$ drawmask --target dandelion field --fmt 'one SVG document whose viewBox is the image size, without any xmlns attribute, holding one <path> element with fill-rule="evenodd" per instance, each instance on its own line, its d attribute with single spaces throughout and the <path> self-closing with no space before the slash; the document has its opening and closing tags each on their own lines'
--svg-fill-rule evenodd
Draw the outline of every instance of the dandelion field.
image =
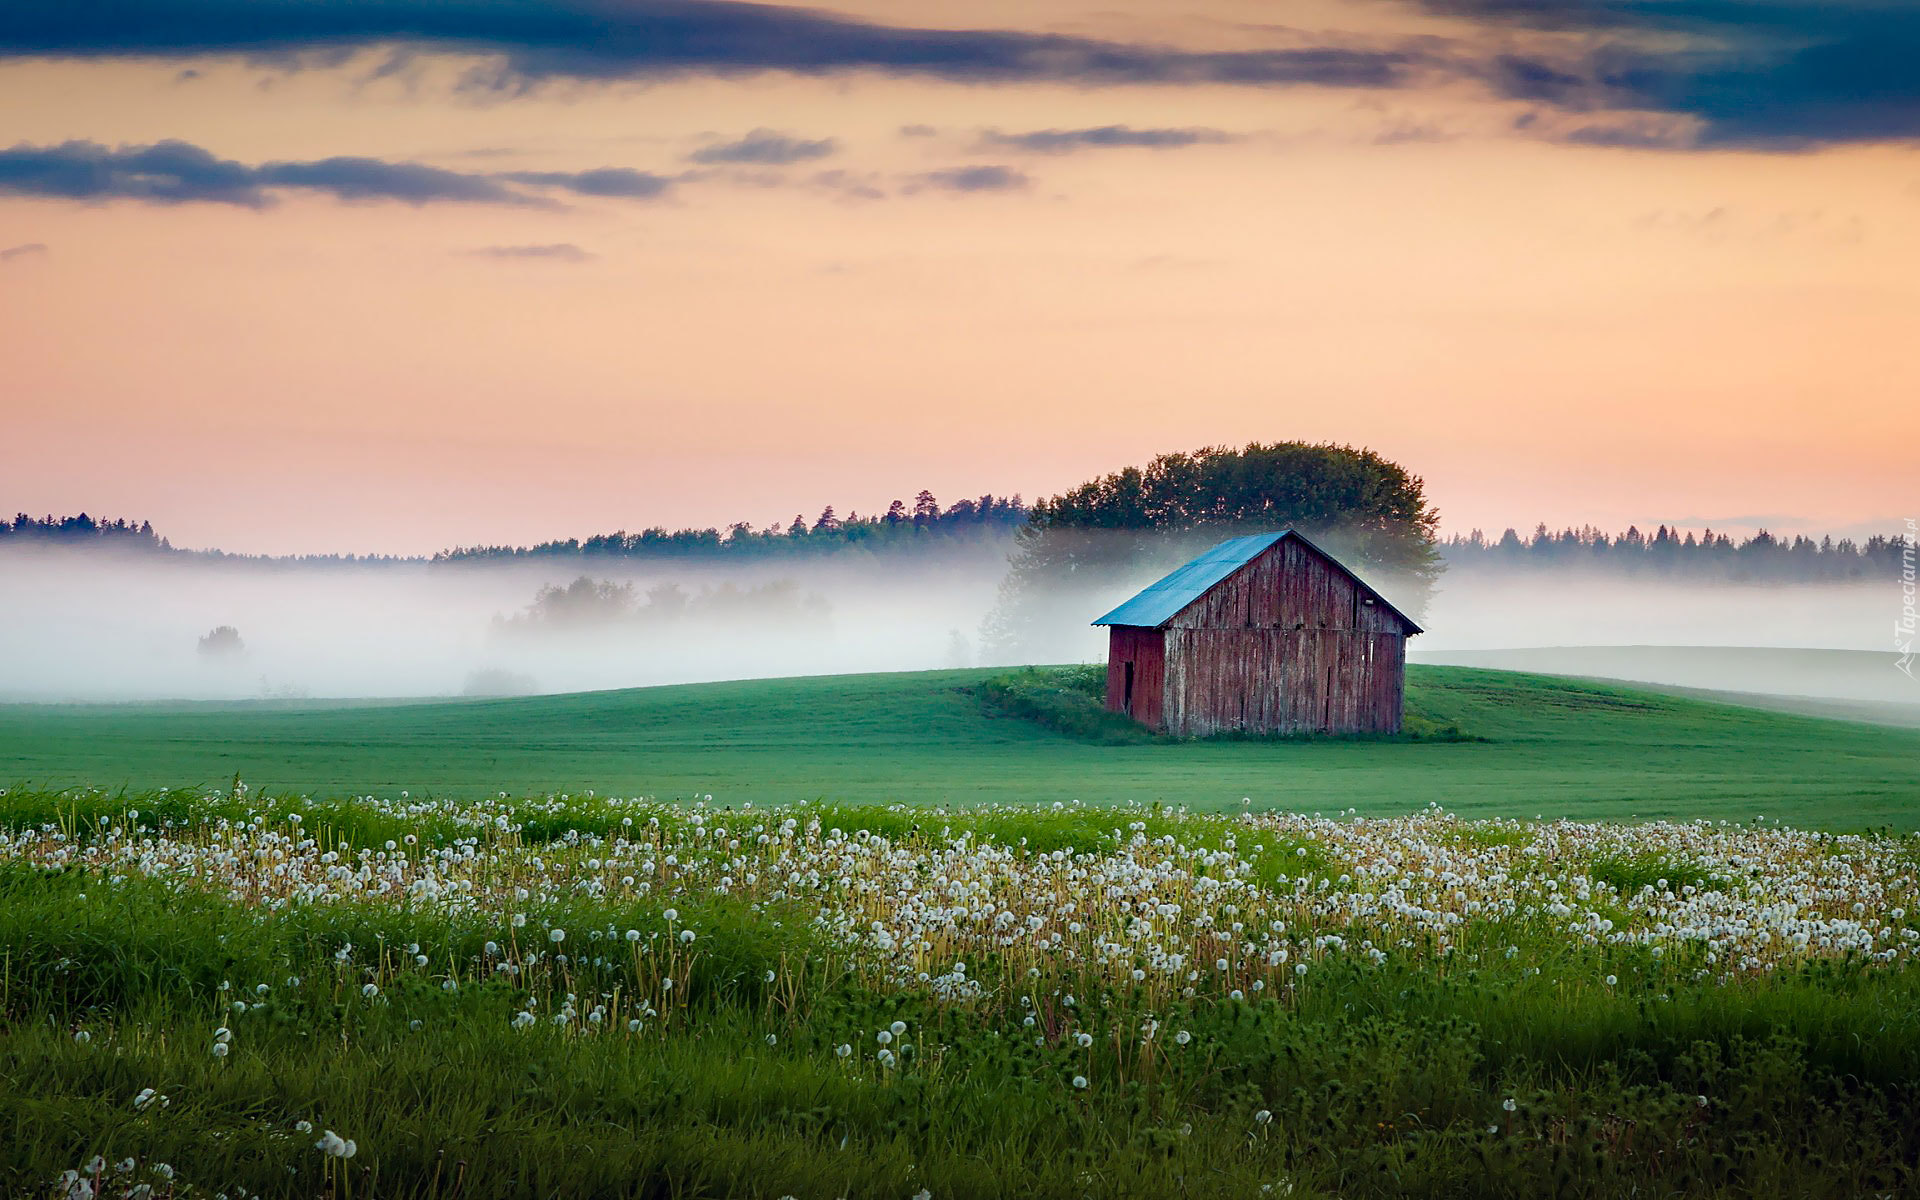
<svg viewBox="0 0 1920 1200">
<path fill-rule="evenodd" d="M 1795 830 L 1770 821 L 1617 824 L 1460 818 L 1435 807 L 1401 817 L 1069 805 L 977 807 L 675 804 L 593 797 L 315 800 L 228 790 L 128 794 L 8 789 L 0 808 L 0 1195 L 189 1197 L 718 1196 L 808 1197 L 1914 1194 L 1920 1145 L 1920 838 Z"/>
</svg>

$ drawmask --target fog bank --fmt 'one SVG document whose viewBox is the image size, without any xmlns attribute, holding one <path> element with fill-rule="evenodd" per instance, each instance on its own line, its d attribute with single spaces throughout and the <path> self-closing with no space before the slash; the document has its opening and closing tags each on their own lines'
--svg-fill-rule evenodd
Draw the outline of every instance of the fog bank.
<svg viewBox="0 0 1920 1200">
<path fill-rule="evenodd" d="M 981 629 L 1006 571 L 1003 546 L 983 545 L 941 558 L 856 554 L 747 563 L 575 558 L 493 564 L 295 565 L 39 548 L 0 551 L 0 699 L 39 701 L 382 697 L 570 691 L 737 678 L 983 665 Z M 1452 571 L 1443 578 L 1411 646 L 1415 660 L 1605 675 L 1681 686 L 1898 702 L 1920 700 L 1920 688 L 1887 665 L 1838 667 L 1835 659 L 1683 657 L 1670 647 L 1755 647 L 1886 652 L 1900 598 L 1897 581 L 1841 585 L 1680 584 L 1561 572 Z M 499 620 L 526 613 L 542 586 L 565 586 L 582 575 L 631 586 L 642 611 L 630 619 L 551 632 L 503 632 Z M 1156 575 L 1144 570 L 1140 578 L 1050 599 L 1035 661 L 1092 661 L 1104 658 L 1106 631 L 1085 624 Z M 646 613 L 646 592 L 666 584 L 687 598 L 774 591 L 797 602 L 781 607 L 691 602 L 679 620 Z M 200 639 L 222 624 L 235 627 L 246 649 L 230 656 L 201 652 Z M 1594 658 L 1593 647 L 1645 647 Z"/>
</svg>

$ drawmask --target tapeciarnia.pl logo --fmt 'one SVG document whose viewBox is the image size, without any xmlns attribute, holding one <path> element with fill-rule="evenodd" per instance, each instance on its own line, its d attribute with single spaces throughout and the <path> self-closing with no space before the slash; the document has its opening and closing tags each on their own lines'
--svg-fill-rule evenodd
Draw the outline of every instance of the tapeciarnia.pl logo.
<svg viewBox="0 0 1920 1200">
<path fill-rule="evenodd" d="M 1902 589 L 1902 606 L 1894 627 L 1895 649 L 1900 655 L 1894 666 L 1910 678 L 1914 678 L 1915 646 L 1917 619 L 1916 608 L 1916 534 L 1920 532 L 1920 521 L 1909 517 L 1906 522 L 1907 532 L 1902 557 L 1901 585 Z"/>
</svg>

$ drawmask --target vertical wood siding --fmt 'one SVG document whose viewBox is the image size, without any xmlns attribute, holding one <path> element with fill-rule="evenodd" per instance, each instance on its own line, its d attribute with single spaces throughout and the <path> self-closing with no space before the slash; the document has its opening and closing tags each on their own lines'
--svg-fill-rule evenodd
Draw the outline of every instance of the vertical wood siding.
<svg viewBox="0 0 1920 1200">
<path fill-rule="evenodd" d="M 1135 662 L 1133 715 L 1149 725 L 1182 735 L 1203 735 L 1230 730 L 1265 732 L 1392 733 L 1402 727 L 1406 623 L 1336 565 L 1297 539 L 1287 538 L 1245 565 L 1175 616 L 1162 631 L 1118 626 L 1111 630 L 1107 707 L 1123 712 L 1124 662 Z"/>
<path fill-rule="evenodd" d="M 1163 699 L 1165 695 L 1165 664 L 1163 635 L 1161 630 L 1126 626 L 1113 626 L 1110 630 L 1110 650 L 1106 697 L 1106 707 L 1112 711 L 1127 713 L 1150 727 L 1160 728 L 1163 720 Z M 1126 703 L 1125 668 L 1130 663 L 1134 668 L 1131 710 Z"/>
</svg>

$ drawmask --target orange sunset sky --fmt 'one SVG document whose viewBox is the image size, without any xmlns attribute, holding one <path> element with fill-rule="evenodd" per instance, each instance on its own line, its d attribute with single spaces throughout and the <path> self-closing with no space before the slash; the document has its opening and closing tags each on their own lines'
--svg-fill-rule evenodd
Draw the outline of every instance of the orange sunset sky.
<svg viewBox="0 0 1920 1200">
<path fill-rule="evenodd" d="M 1166 450 L 1290 437 L 1370 445 L 1424 476 L 1447 531 L 1588 522 L 1896 533 L 1914 508 L 1920 401 L 1920 78 L 1914 6 L 1855 1 L 1204 0 L 1193 5 L 869 1 L 824 10 L 678 0 L 128 1 L 106 18 L 68 0 L 24 0 L 0 13 L 0 507 L 147 518 L 178 544 L 261 552 L 430 552 L 444 546 L 861 510 L 916 492 L 1046 494 Z"/>
</svg>

